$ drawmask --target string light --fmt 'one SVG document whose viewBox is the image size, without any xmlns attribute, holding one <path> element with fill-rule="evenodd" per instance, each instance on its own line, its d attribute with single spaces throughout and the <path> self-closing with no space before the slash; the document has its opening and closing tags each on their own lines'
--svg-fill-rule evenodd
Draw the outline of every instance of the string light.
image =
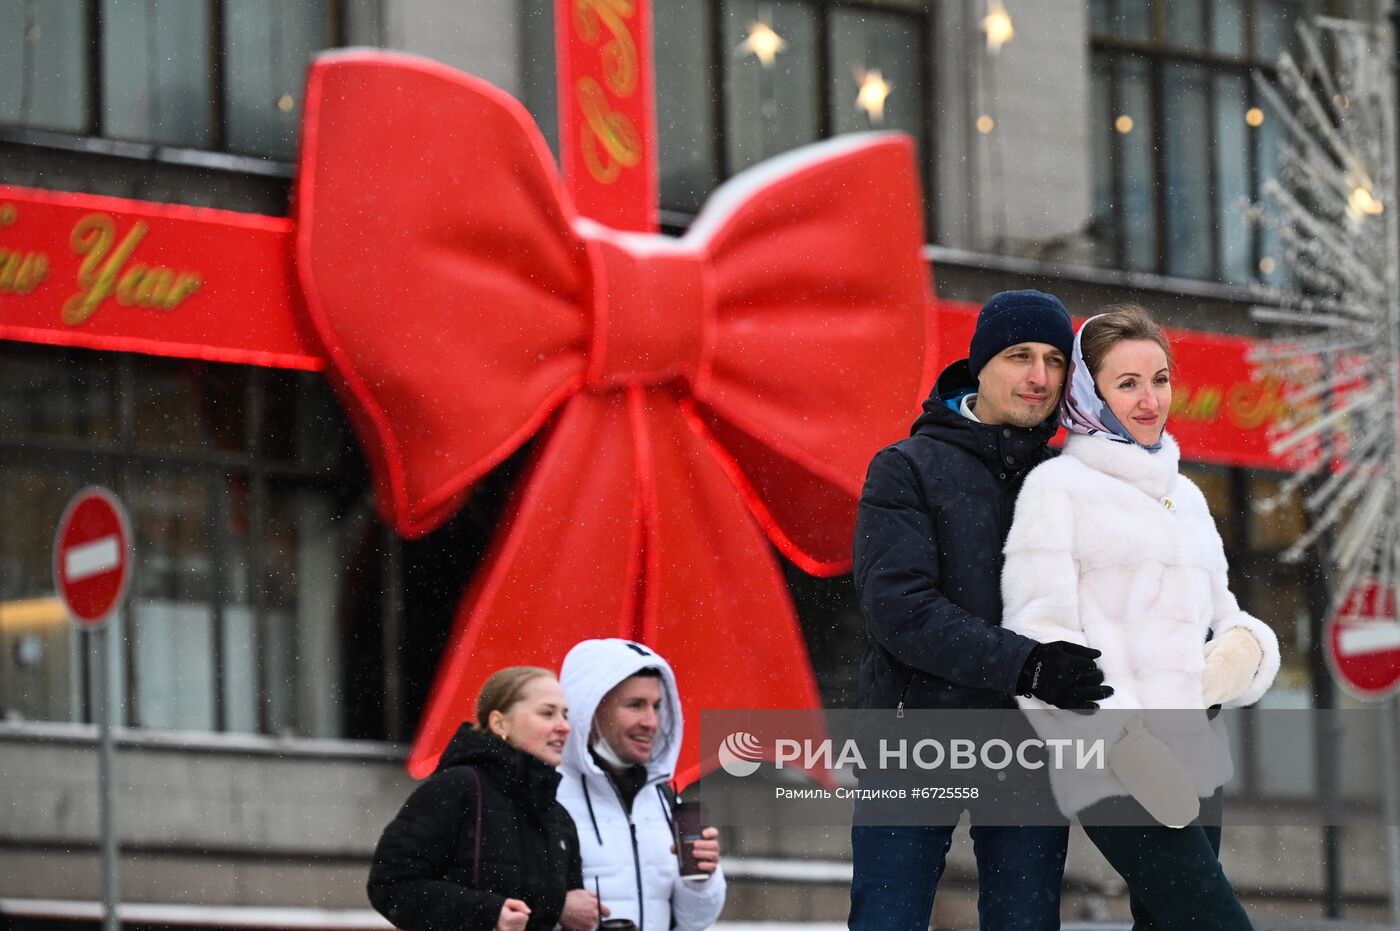
<svg viewBox="0 0 1400 931">
<path fill-rule="evenodd" d="M 978 132 L 984 135 L 989 134 L 995 129 L 995 122 L 990 115 L 982 114 L 976 121 L 975 126 Z"/>
<path fill-rule="evenodd" d="M 1135 124 L 1133 118 L 1127 114 L 1121 114 L 1116 119 L 1114 125 L 1116 130 L 1121 134 L 1129 134 L 1133 129 Z"/>
<path fill-rule="evenodd" d="M 1382 214 L 1384 209 L 1383 204 L 1374 198 L 1368 187 L 1358 185 L 1354 187 L 1348 200 L 1348 215 L 1355 219 L 1360 219 L 1365 216 L 1377 216 Z"/>
<path fill-rule="evenodd" d="M 884 80 L 880 69 L 867 71 L 859 70 L 856 76 L 859 87 L 855 105 L 867 113 L 872 122 L 879 123 L 883 122 L 885 104 L 892 88 L 890 84 Z"/>
<path fill-rule="evenodd" d="M 750 27 L 750 31 L 741 48 L 757 57 L 763 67 L 767 68 L 772 66 L 778 53 L 786 47 L 786 41 L 767 24 L 762 22 L 753 22 Z"/>
<path fill-rule="evenodd" d="M 1262 125 L 1265 119 L 1263 110 L 1258 107 L 1251 107 L 1246 111 L 1245 118 L 1247 124 L 1252 127 L 1258 127 Z"/>
<path fill-rule="evenodd" d="M 1014 30 L 1011 18 L 1005 9 L 1001 0 L 988 0 L 988 12 L 982 22 L 982 26 L 987 36 L 987 45 L 990 52 L 998 53 L 1005 44 L 1014 38 Z"/>
</svg>

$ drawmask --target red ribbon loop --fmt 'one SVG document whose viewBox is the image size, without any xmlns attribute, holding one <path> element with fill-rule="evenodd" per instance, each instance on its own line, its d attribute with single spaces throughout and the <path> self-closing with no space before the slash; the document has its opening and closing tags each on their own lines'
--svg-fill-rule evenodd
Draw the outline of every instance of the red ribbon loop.
<svg viewBox="0 0 1400 931">
<path fill-rule="evenodd" d="M 383 51 L 345 51 L 319 57 L 310 70 L 298 187 L 297 263 L 309 320 L 332 365 L 330 373 L 369 457 L 384 518 L 406 535 L 425 534 L 453 514 L 476 480 L 537 434 L 542 434 L 491 549 L 466 595 L 410 760 L 411 773 L 428 773 L 491 671 L 521 662 L 556 667 L 571 644 L 587 636 L 642 638 L 669 659 L 680 681 L 688 721 L 678 782 L 697 777 L 700 708 L 820 708 L 820 697 L 773 546 L 810 571 L 833 575 L 847 569 L 858 493 L 871 454 L 903 434 L 924 390 L 928 281 L 922 258 L 921 208 L 910 139 L 886 134 L 847 136 L 786 155 L 727 182 L 683 239 L 618 233 L 576 217 L 540 135 L 519 103 L 489 85 L 430 61 Z"/>
</svg>

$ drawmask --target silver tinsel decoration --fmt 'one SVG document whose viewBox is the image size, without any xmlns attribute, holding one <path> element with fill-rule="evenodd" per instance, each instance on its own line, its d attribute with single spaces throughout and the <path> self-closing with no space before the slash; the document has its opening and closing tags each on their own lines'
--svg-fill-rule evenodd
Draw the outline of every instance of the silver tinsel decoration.
<svg viewBox="0 0 1400 931">
<path fill-rule="evenodd" d="M 1397 233 L 1395 103 L 1388 62 L 1391 54 L 1389 35 L 1374 26 L 1323 17 L 1300 27 L 1301 61 L 1285 53 L 1273 80 L 1254 75 L 1260 93 L 1286 129 L 1279 176 L 1264 183 L 1261 200 L 1243 207 L 1249 220 L 1277 234 L 1284 285 L 1256 285 L 1260 303 L 1253 316 L 1277 324 L 1279 335 L 1258 345 L 1251 358 L 1260 374 L 1281 380 L 1288 411 L 1271 436 L 1273 453 L 1293 458 L 1299 464 L 1276 498 L 1255 505 L 1266 511 L 1298 492 L 1310 516 L 1310 528 L 1284 555 L 1294 562 L 1325 533 L 1333 534 L 1329 555 L 1336 568 L 1333 589 L 1339 602 L 1360 583 L 1372 578 L 1388 592 L 1400 569 L 1400 310 L 1400 237 Z"/>
</svg>

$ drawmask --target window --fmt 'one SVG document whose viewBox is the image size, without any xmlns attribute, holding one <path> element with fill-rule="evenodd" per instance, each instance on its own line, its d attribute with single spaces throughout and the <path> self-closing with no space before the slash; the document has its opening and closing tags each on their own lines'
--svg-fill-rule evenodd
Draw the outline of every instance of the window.
<svg viewBox="0 0 1400 931">
<path fill-rule="evenodd" d="M 344 682 L 360 673 L 349 654 L 358 649 L 352 617 L 379 610 L 383 580 L 353 556 L 382 539 L 349 432 L 321 378 L 307 374 L 0 343 L 0 575 L 0 716 L 10 720 L 91 721 L 88 681 L 93 657 L 87 639 L 73 629 L 54 595 L 50 565 L 53 533 L 65 502 L 84 484 L 103 484 L 118 491 L 132 521 L 136 561 L 126 609 L 113 619 L 116 723 L 141 727 L 333 737 L 380 728 L 351 723 Z M 381 682 L 362 686 L 382 694 Z"/>
<path fill-rule="evenodd" d="M 1263 181 L 1275 172 L 1281 127 L 1256 94 L 1249 74 L 1255 66 L 1270 67 L 1292 39 L 1294 23 L 1310 10 L 1304 0 L 1092 0 L 1093 91 L 1091 122 L 1096 162 L 1095 221 L 1100 263 L 1120 268 L 1192 278 L 1244 283 L 1257 276 L 1269 280 L 1280 274 L 1276 241 L 1246 225 L 1238 202 L 1256 196 Z"/>
<path fill-rule="evenodd" d="M 305 68 L 311 54 L 332 44 L 336 29 L 331 0 L 285 3 L 269 0 L 15 0 L 0 5 L 0 125 L 292 160 L 295 154 Z"/>
<path fill-rule="evenodd" d="M 928 21 L 922 13 L 812 0 L 724 0 L 711 5 L 679 0 L 654 0 L 658 129 L 662 209 L 693 215 L 720 181 L 764 159 L 835 134 L 876 129 L 905 131 L 919 141 L 922 159 L 928 159 L 924 75 L 928 73 Z"/>
</svg>

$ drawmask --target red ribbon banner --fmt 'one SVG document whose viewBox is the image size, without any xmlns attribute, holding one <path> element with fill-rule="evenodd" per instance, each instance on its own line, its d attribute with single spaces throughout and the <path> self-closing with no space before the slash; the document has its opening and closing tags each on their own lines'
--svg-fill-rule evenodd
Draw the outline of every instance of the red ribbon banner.
<svg viewBox="0 0 1400 931">
<path fill-rule="evenodd" d="M 303 321 L 291 266 L 291 221 L 281 218 L 0 185 L 0 338 L 57 345 L 317 371 L 326 363 Z"/>
<path fill-rule="evenodd" d="M 650 0 L 555 0 L 557 69 L 561 158 L 570 194 L 579 213 L 614 229 L 649 232 L 658 228 L 658 188 Z"/>
</svg>

